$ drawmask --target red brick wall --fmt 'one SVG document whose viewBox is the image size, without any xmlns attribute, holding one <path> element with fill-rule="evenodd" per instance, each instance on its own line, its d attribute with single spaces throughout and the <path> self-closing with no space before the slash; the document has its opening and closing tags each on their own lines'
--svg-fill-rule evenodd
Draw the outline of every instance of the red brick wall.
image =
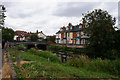
<svg viewBox="0 0 120 80">
<path fill-rule="evenodd" d="M 81 31 L 79 31 L 79 39 L 81 36 Z"/>
<path fill-rule="evenodd" d="M 65 38 L 67 38 L 67 33 L 65 33 Z"/>
<path fill-rule="evenodd" d="M 73 38 L 77 38 L 77 32 L 73 32 Z"/>
<path fill-rule="evenodd" d="M 70 30 L 70 26 L 68 26 L 68 30 Z"/>
<path fill-rule="evenodd" d="M 61 39 L 64 38 L 64 33 L 61 33 Z"/>
</svg>

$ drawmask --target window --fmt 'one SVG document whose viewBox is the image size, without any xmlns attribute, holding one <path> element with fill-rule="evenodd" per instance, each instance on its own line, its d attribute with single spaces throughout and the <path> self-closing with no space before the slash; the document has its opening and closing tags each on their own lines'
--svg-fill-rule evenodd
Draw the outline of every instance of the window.
<svg viewBox="0 0 120 80">
<path fill-rule="evenodd" d="M 86 34 L 83 32 L 81 32 L 81 36 L 85 36 Z"/>
<path fill-rule="evenodd" d="M 73 43 L 73 40 L 71 40 L 71 43 Z"/>
<path fill-rule="evenodd" d="M 85 35 L 84 34 L 81 30 L 81 36 Z"/>
<path fill-rule="evenodd" d="M 70 29 L 72 29 L 72 26 L 70 26 Z"/>
<path fill-rule="evenodd" d="M 82 28 L 82 26 L 83 25 L 79 24 L 79 28 Z"/>
<path fill-rule="evenodd" d="M 68 27 L 66 27 L 66 30 L 68 30 Z"/>
<path fill-rule="evenodd" d="M 64 36 L 65 38 L 65 34 L 64 32 Z"/>
<path fill-rule="evenodd" d="M 82 39 L 81 42 L 81 44 L 85 44 L 85 39 Z"/>
<path fill-rule="evenodd" d="M 76 40 L 76 44 L 79 44 L 80 43 L 80 39 L 78 37 Z"/>
<path fill-rule="evenodd" d="M 66 43 L 66 39 L 64 39 L 63 42 Z"/>
<path fill-rule="evenodd" d="M 77 37 L 79 37 L 79 32 L 77 32 Z"/>
<path fill-rule="evenodd" d="M 70 36 L 69 32 L 68 34 L 68 38 Z"/>
<path fill-rule="evenodd" d="M 67 43 L 70 43 L 70 38 L 68 38 L 67 41 Z"/>
</svg>

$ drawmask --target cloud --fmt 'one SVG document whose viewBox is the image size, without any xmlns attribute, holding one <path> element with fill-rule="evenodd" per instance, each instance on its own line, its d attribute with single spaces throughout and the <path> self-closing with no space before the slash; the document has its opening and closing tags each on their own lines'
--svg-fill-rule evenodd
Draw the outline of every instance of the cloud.
<svg viewBox="0 0 120 80">
<path fill-rule="evenodd" d="M 79 17 L 83 14 L 81 13 L 84 13 L 92 9 L 98 5 L 99 3 L 92 2 L 94 3 L 88 2 L 70 2 L 66 3 L 59 3 L 58 6 L 57 10 L 54 12 L 54 15 L 58 16 L 62 16 L 73 17 L 71 16 L 75 17 Z"/>
<path fill-rule="evenodd" d="M 2 4 L 4 4 L 6 8 L 6 17 L 7 15 L 5 22 L 5 26 L 8 27 L 13 28 L 15 30 L 23 30 L 27 31 L 36 32 L 36 30 L 42 31 L 47 35 L 52 35 L 56 33 L 62 26 L 67 26 L 70 21 L 73 25 L 79 24 L 82 16 L 82 13 L 87 13 L 85 12 L 90 11 L 99 8 L 106 10 L 113 16 L 117 17 L 118 12 L 117 9 L 117 2 L 83 2 L 72 2 L 74 1 L 69 2 L 65 1 L 67 2 L 62 1 L 64 2 L 56 1 L 52 0 L 52 2 L 48 1 L 49 2 L 40 2 L 36 0 L 33 2 L 34 0 L 28 2 L 23 2 L 23 0 L 20 2 L 2 2 Z"/>
</svg>

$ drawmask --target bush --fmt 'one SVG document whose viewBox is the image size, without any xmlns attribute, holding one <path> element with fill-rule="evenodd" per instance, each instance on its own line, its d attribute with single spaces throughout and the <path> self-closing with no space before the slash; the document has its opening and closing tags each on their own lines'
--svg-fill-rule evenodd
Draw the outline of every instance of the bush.
<svg viewBox="0 0 120 80">
<path fill-rule="evenodd" d="M 73 57 L 68 63 L 68 64 L 73 66 L 78 67 L 87 68 L 85 69 L 93 71 L 104 72 L 109 73 L 113 75 L 120 75 L 120 60 L 109 60 L 107 59 L 103 60 L 100 58 L 90 60 L 87 56 L 83 55 L 81 55 L 80 58 L 77 57 Z"/>
<path fill-rule="evenodd" d="M 60 46 L 48 46 L 48 50 L 51 51 L 59 52 L 59 51 L 67 53 L 65 52 L 73 52 L 75 54 L 79 54 L 84 53 L 84 50 L 74 48 L 70 48 L 65 46 L 66 47 Z"/>
<path fill-rule="evenodd" d="M 90 60 L 88 57 L 89 56 L 82 55 L 78 58 L 79 57 L 73 57 L 70 61 L 70 65 L 74 66 L 79 67 L 87 68 L 89 66 Z"/>
<path fill-rule="evenodd" d="M 107 59 L 103 60 L 100 58 L 96 58 L 98 59 L 92 60 L 90 63 L 90 67 L 89 65 L 88 69 L 94 71 L 99 71 L 106 72 L 117 75 L 120 75 L 120 71 L 119 73 L 120 69 L 120 64 L 119 60 L 109 60 Z"/>
<path fill-rule="evenodd" d="M 39 51 L 38 55 L 40 56 L 48 59 L 48 57 L 50 61 L 57 62 L 61 62 L 61 61 L 57 56 L 50 52 L 46 51 Z"/>
<path fill-rule="evenodd" d="M 110 49 L 112 50 L 107 50 L 105 54 L 104 55 L 105 58 L 111 59 L 115 60 L 115 59 L 119 58 L 118 55 L 119 52 L 115 49 Z"/>
<path fill-rule="evenodd" d="M 56 52 L 64 50 L 63 49 L 63 47 L 59 46 L 48 46 L 48 50 L 51 51 L 55 51 Z"/>
<path fill-rule="evenodd" d="M 18 45 L 18 50 L 26 50 L 26 48 L 23 44 L 19 44 L 21 45 Z"/>
<path fill-rule="evenodd" d="M 35 48 L 31 48 L 27 51 L 34 54 L 36 53 L 36 49 Z"/>
</svg>

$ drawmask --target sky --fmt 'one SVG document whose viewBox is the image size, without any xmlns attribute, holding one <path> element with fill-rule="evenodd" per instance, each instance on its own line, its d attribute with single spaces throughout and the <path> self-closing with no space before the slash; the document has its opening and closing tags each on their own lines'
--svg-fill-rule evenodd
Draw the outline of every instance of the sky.
<svg viewBox="0 0 120 80">
<path fill-rule="evenodd" d="M 118 23 L 118 0 L 105 0 L 101 2 L 100 0 L 92 0 L 92 2 L 89 1 L 91 0 L 68 0 L 64 1 L 56 0 L 50 0 L 52 1 L 44 0 L 45 1 L 41 0 L 3 0 L 5 1 L 0 1 L 0 4 L 5 5 L 6 9 L 5 15 L 7 16 L 5 19 L 5 27 L 8 27 L 14 29 L 15 31 L 17 30 L 21 30 L 29 32 L 36 32 L 36 30 L 41 31 L 43 31 L 44 34 L 49 35 L 55 35 L 58 30 L 63 26 L 67 26 L 69 22 L 70 23 L 73 23 L 71 24 L 76 25 L 80 23 L 83 16 L 82 17 L 82 13 L 87 13 L 87 11 L 92 11 L 95 9 L 100 9 L 108 11 L 109 15 L 110 14 L 117 19 L 116 24 L 117 27 Z"/>
</svg>

